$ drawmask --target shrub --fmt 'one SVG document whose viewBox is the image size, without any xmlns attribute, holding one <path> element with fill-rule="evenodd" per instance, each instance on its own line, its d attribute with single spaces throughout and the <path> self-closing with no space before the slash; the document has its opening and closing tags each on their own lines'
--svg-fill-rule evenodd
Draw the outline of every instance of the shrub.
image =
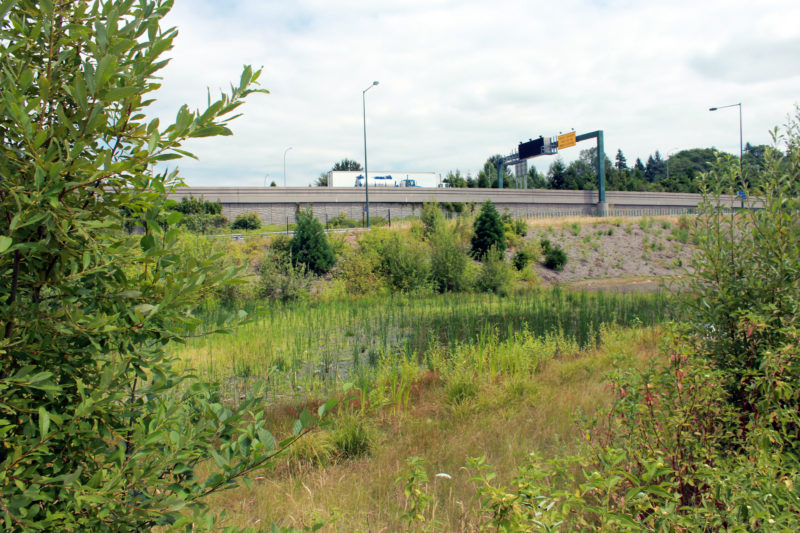
<svg viewBox="0 0 800 533">
<path fill-rule="evenodd" d="M 479 259 L 483 258 L 490 248 L 494 246 L 498 251 L 503 252 L 506 248 L 506 243 L 504 226 L 496 209 L 491 200 L 487 200 L 482 206 L 479 214 L 475 220 L 473 228 L 473 234 L 471 242 L 471 248 L 473 256 Z"/>
<path fill-rule="evenodd" d="M 433 201 L 424 203 L 420 218 L 423 225 L 423 235 L 428 239 L 440 226 L 444 225 L 445 221 L 442 211 L 438 203 L 434 199 Z"/>
<path fill-rule="evenodd" d="M 458 242 L 455 234 L 442 223 L 432 234 L 429 241 L 431 248 L 431 278 L 438 292 L 452 292 L 464 290 L 467 285 L 465 274 L 467 264 L 470 260 L 466 251 Z"/>
<path fill-rule="evenodd" d="M 567 256 L 564 250 L 560 246 L 556 245 L 545 252 L 544 266 L 552 270 L 562 271 L 567 262 Z"/>
<path fill-rule="evenodd" d="M 586 445 L 578 455 L 544 463 L 535 459 L 518 471 L 510 487 L 493 487 L 492 476 L 483 459 L 472 460 L 489 521 L 486 527 L 509 530 L 583 530 L 587 524 L 598 530 L 693 531 L 794 531 L 800 523 L 798 440 L 800 436 L 800 364 L 798 358 L 800 282 L 797 275 L 800 253 L 800 110 L 788 126 L 787 160 L 769 155 L 759 180 L 764 186 L 763 209 L 730 210 L 721 192 L 729 194 L 740 188 L 739 162 L 721 159 L 703 182 L 704 198 L 693 233 L 698 247 L 687 292 L 691 293 L 689 323 L 668 328 L 663 361 L 643 370 L 613 372 L 611 378 L 615 399 L 610 409 L 601 411 L 584 431 Z"/>
<path fill-rule="evenodd" d="M 523 248 L 518 249 L 513 257 L 512 262 L 513 265 L 516 270 L 521 271 L 525 269 L 531 261 L 532 257 L 530 250 Z"/>
<path fill-rule="evenodd" d="M 380 261 L 377 254 L 368 253 L 361 249 L 345 254 L 340 262 L 340 266 L 338 276 L 344 282 L 345 289 L 348 294 L 374 294 L 381 289 L 383 285 L 383 281 L 379 274 Z"/>
<path fill-rule="evenodd" d="M 180 212 L 185 215 L 195 214 L 196 215 L 219 215 L 222 211 L 222 204 L 219 202 L 211 202 L 204 199 L 197 199 L 190 195 L 189 198 L 183 196 L 180 202 L 168 202 L 167 206 L 168 210 Z"/>
<path fill-rule="evenodd" d="M 360 222 L 353 219 L 348 218 L 344 211 L 339 214 L 329 219 L 327 223 L 327 227 L 332 229 L 339 228 L 353 228 L 358 227 L 362 224 Z"/>
<path fill-rule="evenodd" d="M 292 261 L 295 265 L 302 265 L 309 270 L 317 274 L 322 274 L 328 272 L 335 262 L 335 255 L 328 241 L 321 224 L 314 216 L 310 209 L 298 211 L 295 232 L 290 245 L 290 249 Z"/>
<path fill-rule="evenodd" d="M 265 298 L 285 303 L 305 300 L 308 296 L 312 280 L 303 264 L 293 265 L 288 257 L 277 254 L 270 250 L 265 254 L 258 268 L 259 278 L 257 286 L 257 293 L 260 298 Z"/>
<path fill-rule="evenodd" d="M 392 233 L 381 248 L 380 259 L 380 268 L 387 281 L 390 288 L 395 291 L 406 292 L 427 291 L 430 287 L 430 268 L 429 251 L 425 245 L 417 241 L 408 241 L 404 239 L 397 233 Z"/>
<path fill-rule="evenodd" d="M 483 292 L 492 292 L 502 296 L 507 296 L 511 291 L 514 277 L 512 268 L 504 259 L 504 253 L 493 247 L 485 254 L 484 259 L 483 266 L 480 272 L 477 282 L 478 289 Z"/>
<path fill-rule="evenodd" d="M 194 233 L 210 233 L 216 230 L 220 230 L 226 227 L 229 222 L 227 218 L 219 214 L 191 214 L 184 215 L 178 225 Z"/>
<path fill-rule="evenodd" d="M 261 228 L 261 220 L 257 213 L 253 212 L 238 215 L 234 220 L 231 226 L 231 229 L 236 230 L 253 230 Z"/>
<path fill-rule="evenodd" d="M 166 209 L 166 195 L 179 181 L 176 172 L 152 172 L 153 165 L 185 155 L 181 147 L 188 139 L 230 133 L 227 124 L 233 112 L 255 88 L 260 72 L 245 66 L 239 82 L 204 109 L 179 108 L 174 124 L 146 120 L 146 108 L 160 83 L 157 73 L 166 63 L 160 55 L 171 47 L 177 30 L 160 30 L 160 18 L 167 16 L 172 2 L 3 2 L 0 29 L 0 137 L 0 273 L 0 441 L 0 531 L 83 531 L 212 530 L 220 527 L 203 501 L 207 495 L 236 485 L 238 479 L 268 463 L 289 441 L 278 446 L 263 421 L 264 400 L 251 394 L 234 402 L 221 400 L 218 389 L 178 367 L 169 347 L 193 334 L 200 323 L 191 316 L 202 295 L 234 280 L 237 271 L 178 252 L 180 212 L 169 212 L 163 229 L 160 216 Z M 132 236 L 122 232 L 125 210 L 142 222 L 143 235 Z M 296 436 L 311 422 L 306 411 L 296 425 Z"/>
<path fill-rule="evenodd" d="M 544 255 L 544 266 L 552 270 L 562 271 L 567 262 L 567 256 L 564 250 L 557 244 L 552 244 L 548 239 L 543 239 L 541 242 L 541 248 Z"/>
</svg>

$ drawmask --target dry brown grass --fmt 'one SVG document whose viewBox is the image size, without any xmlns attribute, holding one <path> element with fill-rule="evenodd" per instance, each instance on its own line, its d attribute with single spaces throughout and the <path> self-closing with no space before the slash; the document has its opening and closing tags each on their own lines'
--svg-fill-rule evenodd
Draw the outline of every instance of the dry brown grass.
<svg viewBox="0 0 800 533">
<path fill-rule="evenodd" d="M 548 456 L 575 451 L 578 435 L 574 414 L 579 411 L 589 415 L 610 402 L 612 396 L 602 375 L 620 361 L 615 355 L 623 355 L 627 365 L 641 365 L 656 358 L 658 329 L 612 331 L 599 349 L 564 355 L 543 365 L 535 374 L 524 379 L 490 375 L 478 378 L 479 390 L 476 396 L 458 404 L 448 401 L 444 384 L 436 374 L 422 374 L 413 386 L 410 404 L 405 413 L 390 409 L 371 410 L 369 415 L 379 430 L 380 442 L 369 456 L 319 466 L 309 462 L 280 463 L 276 468 L 256 475 L 252 490 L 242 487 L 213 497 L 209 502 L 213 508 L 227 511 L 226 525 L 265 527 L 274 522 L 287 526 L 301 527 L 322 519 L 326 524 L 321 531 L 406 531 L 409 526 L 400 519 L 405 506 L 402 488 L 396 481 L 406 470 L 406 457 L 423 457 L 430 480 L 426 488 L 433 499 L 429 519 L 440 521 L 445 531 L 477 531 L 482 520 L 474 486 L 468 479 L 475 473 L 465 469 L 466 457 L 483 456 L 496 468 L 500 482 L 507 481 L 531 450 Z M 285 409 L 287 416 L 296 411 L 297 405 Z M 449 474 L 451 479 L 435 476 L 441 472 Z"/>
<path fill-rule="evenodd" d="M 644 217 L 638 216 L 610 216 L 606 217 L 584 216 L 565 216 L 561 217 L 546 218 L 532 217 L 525 220 L 529 226 L 538 228 L 545 227 L 561 227 L 575 223 L 582 226 L 586 225 L 605 224 L 615 223 L 620 220 L 622 224 L 631 223 L 636 223 Z M 659 221 L 667 221 L 673 224 L 677 224 L 680 217 L 676 215 L 674 216 L 658 216 L 646 217 Z"/>
</svg>

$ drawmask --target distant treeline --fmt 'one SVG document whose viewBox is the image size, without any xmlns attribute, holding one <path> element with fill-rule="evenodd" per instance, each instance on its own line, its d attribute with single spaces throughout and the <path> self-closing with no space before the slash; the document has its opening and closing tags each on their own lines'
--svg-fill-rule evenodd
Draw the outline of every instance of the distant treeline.
<svg viewBox="0 0 800 533">
<path fill-rule="evenodd" d="M 677 152 L 664 159 L 658 150 L 643 162 L 639 157 L 631 167 L 621 149 L 617 151 L 616 158 L 605 157 L 606 190 L 668 192 L 699 192 L 698 179 L 700 174 L 709 170 L 713 162 L 719 157 L 733 157 L 712 148 L 695 148 Z M 526 176 L 517 178 L 509 168 L 504 169 L 503 188 L 526 188 L 566 190 L 597 190 L 597 148 L 581 150 L 579 158 L 567 165 L 559 156 L 551 164 L 546 174 L 541 173 L 534 167 L 530 168 Z M 482 170 L 475 177 L 468 173 L 465 177 L 459 170 L 449 172 L 443 181 L 452 187 L 469 188 L 498 188 L 498 181 L 495 162 L 501 155 L 495 155 L 487 159 Z M 768 145 L 753 145 L 746 143 L 742 162 L 744 179 L 749 189 L 759 189 L 761 185 L 758 181 L 759 170 L 763 168 L 768 154 L 781 158 L 786 156 Z"/>
</svg>

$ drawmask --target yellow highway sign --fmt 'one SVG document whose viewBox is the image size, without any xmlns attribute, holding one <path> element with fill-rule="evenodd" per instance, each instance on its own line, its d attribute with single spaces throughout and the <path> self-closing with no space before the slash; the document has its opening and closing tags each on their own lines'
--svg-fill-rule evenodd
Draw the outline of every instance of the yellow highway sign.
<svg viewBox="0 0 800 533">
<path fill-rule="evenodd" d="M 571 147 L 576 145 L 576 134 L 575 131 L 564 134 L 558 136 L 558 149 L 560 150 L 566 148 Z"/>
</svg>

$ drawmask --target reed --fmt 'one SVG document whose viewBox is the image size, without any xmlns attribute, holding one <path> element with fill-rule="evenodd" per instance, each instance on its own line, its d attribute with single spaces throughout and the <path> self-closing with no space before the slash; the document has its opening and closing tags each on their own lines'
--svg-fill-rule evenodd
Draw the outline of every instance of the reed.
<svg viewBox="0 0 800 533">
<path fill-rule="evenodd" d="M 172 349 L 184 365 L 206 378 L 219 382 L 228 396 L 237 397 L 258 384 L 267 384 L 270 394 L 277 398 L 326 394 L 349 382 L 373 384 L 406 363 L 433 369 L 465 345 L 474 351 L 473 363 L 489 371 L 512 370 L 524 359 L 524 347 L 539 339 L 557 339 L 583 349 L 597 345 L 602 329 L 612 326 L 653 325 L 671 317 L 674 297 L 664 293 L 634 294 L 566 291 L 554 288 L 531 290 L 502 298 L 494 295 L 459 293 L 417 297 L 397 295 L 378 298 L 366 297 L 257 308 L 252 303 L 250 311 L 256 318 L 236 328 L 232 333 L 200 336 Z M 229 313 L 219 307 L 202 311 L 205 330 L 213 331 Z M 521 348 L 514 360 L 495 360 L 492 355 L 498 345 L 509 341 Z"/>
</svg>

